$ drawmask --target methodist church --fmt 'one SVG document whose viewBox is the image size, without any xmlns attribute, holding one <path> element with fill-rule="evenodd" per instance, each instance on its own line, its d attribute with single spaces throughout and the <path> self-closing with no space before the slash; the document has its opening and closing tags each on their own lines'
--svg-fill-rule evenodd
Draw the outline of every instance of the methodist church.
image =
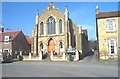
<svg viewBox="0 0 120 79">
<path fill-rule="evenodd" d="M 34 29 L 32 31 L 32 40 L 33 38 L 32 47 L 31 49 L 34 56 L 35 55 L 37 56 L 41 51 L 43 55 L 44 54 L 46 53 L 49 54 L 52 52 L 57 55 L 59 54 L 65 53 L 67 48 L 75 48 L 75 50 L 80 52 L 84 56 L 86 56 L 89 50 L 88 38 L 87 29 L 83 29 L 82 26 L 77 26 L 72 20 L 69 16 L 68 6 L 65 6 L 65 10 L 64 13 L 62 12 L 51 2 L 48 6 L 43 12 L 43 13 L 39 15 L 39 11 L 37 10 L 36 14 L 36 18 L 35 18 L 36 23 Z M 82 20 L 81 17 L 80 20 Z M 79 13 L 78 15 L 80 16 Z"/>
</svg>

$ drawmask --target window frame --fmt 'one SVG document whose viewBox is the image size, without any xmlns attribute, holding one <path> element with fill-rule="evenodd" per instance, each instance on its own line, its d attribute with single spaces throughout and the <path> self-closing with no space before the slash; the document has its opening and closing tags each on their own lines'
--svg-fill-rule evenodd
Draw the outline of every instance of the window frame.
<svg viewBox="0 0 120 79">
<path fill-rule="evenodd" d="M 10 36 L 4 36 L 4 42 L 5 44 L 9 44 Z M 7 41 L 6 39 L 7 37 Z"/>
<path fill-rule="evenodd" d="M 115 39 L 109 39 L 108 42 L 108 47 L 109 55 L 116 55 L 117 53 L 117 40 Z M 111 53 L 112 48 L 111 47 L 113 46 L 111 41 L 115 42 L 114 43 L 114 53 Z"/>
<path fill-rule="evenodd" d="M 52 35 L 56 34 L 56 25 L 55 18 L 52 16 L 50 16 L 47 21 L 47 33 L 48 35 Z"/>
<path fill-rule="evenodd" d="M 106 20 L 106 32 L 115 32 L 116 30 L 116 26 L 115 19 L 110 19 L 110 20 Z M 110 26 L 111 24 L 112 25 L 112 29 L 111 30 Z M 112 22 L 110 25 L 110 21 Z"/>
<path fill-rule="evenodd" d="M 42 21 L 40 24 L 40 35 L 44 35 L 44 23 Z"/>
<path fill-rule="evenodd" d="M 9 51 L 11 50 L 7 49 L 2 50 L 5 52 L 6 51 L 11 52 Z"/>
<path fill-rule="evenodd" d="M 61 18 L 59 21 L 59 34 L 62 34 L 63 33 L 63 29 L 62 31 L 63 27 L 63 22 Z"/>
<path fill-rule="evenodd" d="M 40 49 L 44 49 L 44 44 L 42 43 L 40 43 Z"/>
<path fill-rule="evenodd" d="M 63 49 L 63 42 L 61 40 L 59 45 L 60 47 L 60 49 Z"/>
</svg>

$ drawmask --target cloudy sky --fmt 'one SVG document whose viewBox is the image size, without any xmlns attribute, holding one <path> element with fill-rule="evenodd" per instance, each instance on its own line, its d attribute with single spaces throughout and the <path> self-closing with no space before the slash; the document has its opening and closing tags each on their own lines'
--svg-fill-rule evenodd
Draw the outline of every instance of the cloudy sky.
<svg viewBox="0 0 120 79">
<path fill-rule="evenodd" d="M 11 31 L 17 30 L 21 30 L 27 35 L 31 36 L 32 34 L 32 29 L 34 28 L 35 24 L 35 20 L 36 10 L 39 9 L 39 14 L 41 15 L 42 13 L 46 8 L 49 4 L 49 2 L 3 2 L 2 5 L 2 21 L 1 25 L 2 23 L 5 29 L 7 29 L 7 28 L 11 29 Z M 99 10 L 100 12 L 113 11 L 118 10 L 118 3 L 116 2 L 53 2 L 54 5 L 60 10 L 64 13 L 65 9 L 65 6 L 68 5 L 69 15 L 69 16 L 72 20 L 75 23 L 80 26 L 83 26 L 83 28 L 88 29 L 89 40 L 91 39 L 95 40 L 96 38 L 96 30 L 95 30 L 96 28 L 95 23 L 96 25 L 95 16 L 95 6 L 97 5 L 99 6 Z"/>
</svg>

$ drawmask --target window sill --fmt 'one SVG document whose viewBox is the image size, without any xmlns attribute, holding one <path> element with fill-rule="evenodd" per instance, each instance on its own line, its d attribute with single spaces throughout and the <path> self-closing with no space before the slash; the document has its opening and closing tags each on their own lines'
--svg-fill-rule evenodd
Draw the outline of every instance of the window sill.
<svg viewBox="0 0 120 79">
<path fill-rule="evenodd" d="M 39 35 L 42 36 L 46 36 L 44 35 Z"/>
<path fill-rule="evenodd" d="M 3 43 L 6 44 L 10 44 L 8 43 Z"/>
<path fill-rule="evenodd" d="M 118 31 L 106 31 L 106 33 L 116 33 Z"/>
<path fill-rule="evenodd" d="M 109 56 L 117 56 L 119 54 L 114 54 L 116 53 L 112 54 L 109 54 Z"/>
</svg>

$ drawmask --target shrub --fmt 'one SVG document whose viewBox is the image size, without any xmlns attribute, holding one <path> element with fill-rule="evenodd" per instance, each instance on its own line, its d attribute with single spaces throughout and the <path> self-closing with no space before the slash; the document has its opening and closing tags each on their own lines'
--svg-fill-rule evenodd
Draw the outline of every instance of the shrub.
<svg viewBox="0 0 120 79">
<path fill-rule="evenodd" d="M 19 61 L 22 61 L 23 60 L 23 56 L 19 55 Z"/>
</svg>

